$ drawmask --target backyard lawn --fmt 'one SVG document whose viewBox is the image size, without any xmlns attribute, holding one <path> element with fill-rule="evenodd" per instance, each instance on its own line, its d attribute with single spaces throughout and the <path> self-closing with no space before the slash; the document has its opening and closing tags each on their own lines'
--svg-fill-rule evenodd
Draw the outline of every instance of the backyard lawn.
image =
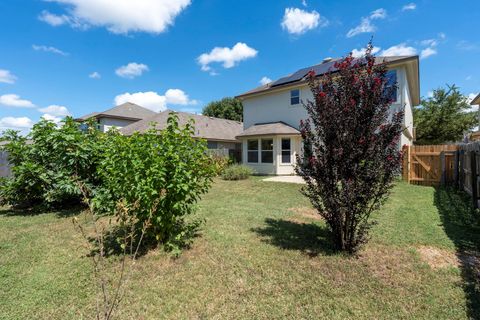
<svg viewBox="0 0 480 320">
<path fill-rule="evenodd" d="M 217 181 L 199 205 L 198 216 L 206 220 L 200 236 L 194 240 L 194 245 L 176 260 L 161 250 L 152 250 L 140 257 L 126 296 L 116 317 L 123 319 L 351 319 L 464 319 L 480 317 L 480 309 L 475 252 L 479 252 L 480 238 L 479 217 L 471 214 L 468 200 L 455 192 L 398 183 L 390 199 L 376 218 L 378 222 L 372 232 L 372 239 L 357 258 L 346 257 L 332 252 L 324 223 L 313 213 L 306 198 L 299 193 L 299 185 L 282 183 L 264 182 L 255 177 L 245 181 Z M 0 210 L 0 319 L 71 319 L 92 318 L 96 310 L 90 262 L 81 237 L 73 228 L 71 217 L 82 214 L 80 209 L 48 213 Z"/>
</svg>

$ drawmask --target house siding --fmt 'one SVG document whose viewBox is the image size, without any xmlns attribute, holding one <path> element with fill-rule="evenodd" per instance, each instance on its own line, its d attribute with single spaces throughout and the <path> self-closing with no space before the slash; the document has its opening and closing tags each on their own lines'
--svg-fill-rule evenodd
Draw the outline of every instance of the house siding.
<svg viewBox="0 0 480 320">
<path fill-rule="evenodd" d="M 308 114 L 302 104 L 294 105 L 290 105 L 290 91 L 294 89 L 300 89 L 300 101 L 306 102 L 313 99 L 310 89 L 306 83 L 298 86 L 279 91 L 266 93 L 244 98 L 242 102 L 244 107 L 244 129 L 259 123 L 283 122 L 299 130 L 300 121 L 308 118 Z M 403 124 L 408 134 L 402 134 L 399 143 L 399 150 L 402 145 L 411 145 L 413 133 L 413 119 L 412 106 L 409 89 L 407 83 L 407 72 L 405 67 L 398 67 L 393 69 L 397 71 L 398 96 L 397 101 L 391 105 L 390 109 L 391 115 L 396 112 L 404 110 L 404 119 Z M 254 137 L 242 139 L 243 147 L 242 157 L 244 163 L 250 166 L 259 174 L 266 174 L 285 175 L 294 174 L 293 165 L 281 165 L 281 147 L 280 145 L 282 136 L 273 136 L 274 142 L 274 164 L 250 163 L 247 162 L 247 139 L 259 139 L 263 137 Z M 296 155 L 301 153 L 301 137 L 297 136 L 292 137 L 292 160 Z"/>
<path fill-rule="evenodd" d="M 100 118 L 99 120 L 98 118 L 99 129 L 103 132 L 107 132 L 110 128 L 115 127 L 119 129 L 129 125 L 135 122 L 137 122 L 137 120 L 118 119 L 114 118 Z"/>
</svg>

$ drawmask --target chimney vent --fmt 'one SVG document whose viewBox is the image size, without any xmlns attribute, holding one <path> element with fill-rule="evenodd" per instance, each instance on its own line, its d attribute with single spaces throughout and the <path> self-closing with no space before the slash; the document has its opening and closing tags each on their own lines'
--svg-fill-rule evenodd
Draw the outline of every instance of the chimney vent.
<svg viewBox="0 0 480 320">
<path fill-rule="evenodd" d="M 325 63 L 327 63 L 333 60 L 333 58 L 331 57 L 327 57 L 323 59 L 322 64 Z"/>
</svg>

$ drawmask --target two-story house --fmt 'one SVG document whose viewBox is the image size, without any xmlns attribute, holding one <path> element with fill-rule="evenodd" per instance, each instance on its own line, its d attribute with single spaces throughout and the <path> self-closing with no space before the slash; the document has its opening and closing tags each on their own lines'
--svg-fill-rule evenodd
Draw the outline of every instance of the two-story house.
<svg viewBox="0 0 480 320">
<path fill-rule="evenodd" d="M 299 129 L 300 121 L 309 117 L 301 102 L 313 99 L 308 83 L 307 75 L 310 70 L 314 70 L 319 77 L 333 69 L 334 60 L 326 59 L 320 64 L 300 69 L 292 74 L 237 96 L 242 101 L 244 110 L 244 131 L 236 137 L 242 141 L 242 161 L 253 168 L 258 174 L 289 175 L 294 174 L 295 156 L 302 151 L 302 141 Z M 414 136 L 412 106 L 420 104 L 419 73 L 419 61 L 418 56 L 397 56 L 393 57 L 376 57 L 376 63 L 387 63 L 389 71 L 388 75 L 392 82 L 397 84 L 396 100 L 391 107 L 392 112 L 404 110 L 403 132 L 399 143 L 399 147 L 412 144 Z"/>
</svg>

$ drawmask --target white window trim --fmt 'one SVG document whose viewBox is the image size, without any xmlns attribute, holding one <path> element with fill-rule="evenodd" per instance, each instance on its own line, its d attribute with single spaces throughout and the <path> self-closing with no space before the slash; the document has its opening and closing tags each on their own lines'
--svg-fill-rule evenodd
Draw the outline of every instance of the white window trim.
<svg viewBox="0 0 480 320">
<path fill-rule="evenodd" d="M 293 89 L 289 90 L 289 98 L 290 102 L 289 103 L 290 107 L 296 107 L 301 106 L 301 89 L 299 88 L 295 88 L 297 89 Z M 293 90 L 298 90 L 298 95 L 299 103 L 295 104 L 293 104 L 291 103 L 292 97 L 292 91 L 295 91 Z"/>
<path fill-rule="evenodd" d="M 276 159 L 275 145 L 276 147 L 275 137 L 262 137 L 260 138 L 259 139 L 259 164 L 266 165 L 276 165 Z M 270 150 L 264 150 L 267 152 L 272 152 L 272 162 L 262 162 L 262 151 L 263 153 L 262 144 L 262 140 L 272 140 L 272 149 Z"/>
<path fill-rule="evenodd" d="M 282 166 L 291 166 L 294 162 L 293 163 L 294 154 L 293 145 L 293 141 L 292 137 L 285 136 L 283 137 L 279 137 L 279 158 L 280 156 L 279 165 Z M 289 148 L 290 154 L 290 162 L 287 163 L 282 161 L 283 153 L 284 149 L 282 147 L 282 140 L 285 139 L 289 139 L 290 141 L 290 150 Z M 286 148 L 285 151 L 287 150 Z"/>
</svg>

